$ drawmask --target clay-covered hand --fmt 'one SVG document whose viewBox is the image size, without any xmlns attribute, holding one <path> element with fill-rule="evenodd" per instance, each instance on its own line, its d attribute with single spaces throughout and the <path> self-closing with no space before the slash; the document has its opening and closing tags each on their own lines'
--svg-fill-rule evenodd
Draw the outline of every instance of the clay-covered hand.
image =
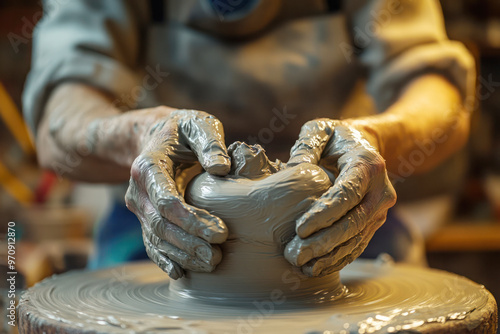
<svg viewBox="0 0 500 334">
<path fill-rule="evenodd" d="M 370 133 L 359 129 L 346 122 L 327 119 L 317 119 L 306 123 L 301 130 L 299 138 L 291 150 L 291 156 L 287 165 L 291 166 L 305 162 L 321 165 L 336 176 L 333 186 L 318 199 L 296 222 L 296 237 L 285 246 L 285 258 L 295 266 L 299 266 L 307 276 L 321 276 L 341 269 L 355 259 L 362 253 L 375 232 L 385 221 L 388 209 L 396 203 L 396 193 L 388 178 L 384 158 L 378 153 L 376 140 Z"/>
<path fill-rule="evenodd" d="M 228 233 L 223 221 L 204 210 L 188 205 L 179 193 L 174 180 L 176 172 L 199 161 L 205 170 L 214 175 L 226 175 L 230 169 L 230 160 L 225 146 L 222 124 L 213 116 L 203 112 L 191 110 L 168 111 L 166 107 L 159 107 L 159 113 L 165 108 L 164 117 L 160 117 L 147 127 L 141 141 L 141 152 L 132 164 L 130 182 L 126 197 L 127 207 L 136 214 L 142 225 L 143 239 L 148 256 L 154 262 L 173 279 L 182 278 L 185 269 L 192 271 L 211 272 L 221 260 L 220 248 L 213 244 L 220 244 L 226 240 Z"/>
</svg>

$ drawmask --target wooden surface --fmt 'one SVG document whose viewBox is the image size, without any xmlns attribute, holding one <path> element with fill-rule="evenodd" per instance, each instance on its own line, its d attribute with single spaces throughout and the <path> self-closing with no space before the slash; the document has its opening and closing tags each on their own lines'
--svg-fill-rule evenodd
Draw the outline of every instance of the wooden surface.
<svg viewBox="0 0 500 334">
<path fill-rule="evenodd" d="M 428 240 L 426 245 L 427 251 L 496 251 L 500 250 L 500 224 L 496 223 L 481 224 L 475 223 L 458 223 L 444 226 L 439 230 Z"/>
</svg>

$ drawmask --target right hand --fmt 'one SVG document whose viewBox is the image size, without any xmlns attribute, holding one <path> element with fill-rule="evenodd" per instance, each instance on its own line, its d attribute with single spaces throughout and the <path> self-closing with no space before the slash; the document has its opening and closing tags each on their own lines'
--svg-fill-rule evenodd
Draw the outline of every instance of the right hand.
<svg viewBox="0 0 500 334">
<path fill-rule="evenodd" d="M 222 243 L 227 239 L 228 231 L 221 219 L 204 210 L 188 205 L 178 191 L 174 180 L 176 171 L 199 161 L 204 169 L 210 174 L 223 176 L 229 172 L 231 163 L 224 142 L 223 124 L 213 116 L 204 112 L 192 110 L 176 110 L 172 112 L 167 107 L 158 107 L 159 114 L 165 113 L 149 126 L 142 137 L 141 152 L 132 164 L 130 183 L 125 198 L 127 207 L 136 214 L 141 223 L 144 244 L 149 258 L 173 279 L 178 279 L 184 275 L 183 269 L 200 272 L 211 272 L 222 259 L 221 249 L 216 244 Z"/>
</svg>

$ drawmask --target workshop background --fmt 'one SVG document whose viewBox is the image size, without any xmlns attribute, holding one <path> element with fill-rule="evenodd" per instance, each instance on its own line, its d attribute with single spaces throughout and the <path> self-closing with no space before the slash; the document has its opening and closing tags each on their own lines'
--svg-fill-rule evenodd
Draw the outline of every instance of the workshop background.
<svg viewBox="0 0 500 334">
<path fill-rule="evenodd" d="M 14 222 L 16 238 L 16 267 L 19 274 L 16 282 L 18 292 L 52 274 L 85 267 L 88 254 L 92 251 L 91 235 L 94 223 L 105 214 L 109 198 L 104 186 L 74 183 L 38 168 L 35 151 L 23 122 L 21 112 L 21 96 L 25 79 L 30 67 L 31 47 L 33 27 L 43 14 L 40 2 L 32 0 L 0 0 L 0 223 L 1 228 L 0 263 L 1 275 L 7 274 L 7 234 L 8 222 Z M 431 267 L 447 270 L 467 277 L 484 285 L 500 300 L 500 114 L 500 21 L 500 0 L 441 0 L 450 39 L 462 41 L 476 58 L 478 68 L 477 85 L 478 110 L 474 114 L 470 140 L 463 154 L 467 159 L 467 176 L 462 184 L 458 185 L 457 200 L 452 210 L 443 210 L 444 224 L 428 233 L 426 237 L 428 262 Z M 0 287 L 5 291 L 6 279 L 2 276 Z M 6 312 L 2 305 L 0 312 Z M 440 207 L 430 208 L 440 211 Z"/>
</svg>

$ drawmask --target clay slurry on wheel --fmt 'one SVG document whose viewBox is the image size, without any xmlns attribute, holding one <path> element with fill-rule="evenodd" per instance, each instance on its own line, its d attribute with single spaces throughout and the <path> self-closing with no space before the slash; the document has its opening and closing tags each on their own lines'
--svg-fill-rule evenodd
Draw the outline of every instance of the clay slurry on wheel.
<svg viewBox="0 0 500 334">
<path fill-rule="evenodd" d="M 291 303 L 278 291 L 262 299 L 250 300 L 243 304 L 203 302 L 196 299 L 182 297 L 170 291 L 169 286 L 173 281 L 152 262 L 138 263 L 92 272 L 76 271 L 49 278 L 29 289 L 22 297 L 18 309 L 20 333 L 40 334 L 47 333 L 165 333 L 210 333 L 322 333 L 326 331 L 354 333 L 495 333 L 497 322 L 497 310 L 495 300 L 485 288 L 463 277 L 441 271 L 374 261 L 358 259 L 341 271 L 341 278 L 348 291 L 342 298 L 315 306 Z"/>
</svg>

